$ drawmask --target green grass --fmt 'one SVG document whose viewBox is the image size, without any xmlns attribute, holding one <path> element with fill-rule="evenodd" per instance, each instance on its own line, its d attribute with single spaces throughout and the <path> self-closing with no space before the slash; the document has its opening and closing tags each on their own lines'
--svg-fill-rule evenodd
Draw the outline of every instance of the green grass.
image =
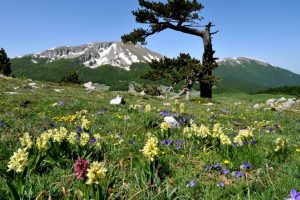
<svg viewBox="0 0 300 200">
<path fill-rule="evenodd" d="M 276 95 L 264 94 L 250 95 L 242 93 L 215 94 L 212 103 L 216 106 L 207 106 L 208 101 L 195 96 L 188 102 L 182 100 L 178 103 L 184 103 L 184 113 L 179 114 L 180 106 L 170 99 L 161 99 L 148 96 L 138 96 L 134 94 L 123 92 L 103 92 L 99 91 L 87 92 L 82 86 L 62 85 L 46 82 L 36 82 L 38 88 L 33 88 L 27 85 L 31 82 L 25 79 L 8 79 L 0 78 L 0 121 L 6 124 L 0 128 L 0 173 L 0 199 L 10 199 L 5 180 L 6 175 L 15 180 L 19 173 L 7 172 L 7 164 L 15 151 L 21 147 L 19 139 L 25 132 L 29 132 L 35 141 L 45 130 L 62 127 L 66 127 L 68 134 L 76 129 L 76 125 L 80 125 L 82 116 L 71 122 L 59 121 L 55 117 L 74 115 L 77 111 L 87 110 L 85 117 L 91 122 L 91 126 L 87 132 L 91 135 L 100 134 L 101 150 L 93 149 L 93 143 L 82 146 L 69 144 L 65 139 L 63 143 L 51 142 L 47 144 L 49 148 L 42 162 L 33 169 L 24 174 L 25 199 L 34 198 L 44 191 L 44 199 L 51 195 L 52 199 L 66 199 L 69 193 L 72 200 L 74 195 L 83 200 L 83 192 L 87 190 L 90 199 L 96 194 L 96 185 L 84 189 L 86 180 L 77 180 L 74 176 L 74 163 L 78 156 L 92 161 L 103 161 L 108 171 L 100 184 L 105 199 L 260 199 L 282 199 L 289 196 L 289 192 L 293 187 L 300 191 L 300 153 L 295 150 L 300 148 L 299 139 L 300 126 L 299 115 L 300 105 L 295 105 L 292 110 L 278 112 L 268 109 L 252 110 L 253 105 L 257 103 L 264 103 L 268 98 L 294 97 L 280 94 Z M 190 138 L 183 132 L 183 128 L 188 126 L 188 122 L 178 128 L 173 128 L 164 133 L 159 129 L 164 118 L 158 113 L 163 110 L 173 111 L 181 119 L 193 115 L 193 122 L 199 125 L 204 125 L 209 128 L 214 124 L 220 123 L 223 131 L 232 141 L 235 133 L 246 127 L 253 127 L 253 137 L 246 139 L 256 141 L 255 145 L 249 144 L 236 147 L 220 144 L 218 139 L 209 138 L 204 139 L 194 136 Z M 160 154 L 155 158 L 155 162 L 150 162 L 141 152 L 148 138 L 149 134 L 158 138 Z M 125 97 L 126 104 L 111 106 L 108 102 L 119 94 Z M 276 146 L 274 142 L 278 137 L 283 138 L 288 142 L 280 152 L 273 152 Z M 229 174 L 225 175 L 209 166 L 218 163 L 225 168 L 230 170 Z M 41 154 L 35 146 L 30 150 L 29 159 Z M 231 174 L 235 171 L 242 171 L 247 176 L 236 178 Z M 240 166 L 246 162 L 252 165 L 250 170 L 241 170 Z M 160 140 L 173 140 L 172 145 L 161 144 Z M 145 112 L 145 106 L 151 104 L 152 112 Z M 192 180 L 196 183 L 194 187 L 186 187 Z M 181 148 L 177 149 L 176 139 L 181 141 Z M 226 183 L 223 188 L 216 185 L 221 182 Z M 140 105 L 135 109 L 131 109 L 131 105 Z M 228 160 L 230 164 L 224 164 L 224 160 Z M 62 88 L 61 92 L 53 91 Z M 51 128 L 51 122 L 56 125 Z M 275 128 L 277 123 L 280 128 Z"/>
</svg>

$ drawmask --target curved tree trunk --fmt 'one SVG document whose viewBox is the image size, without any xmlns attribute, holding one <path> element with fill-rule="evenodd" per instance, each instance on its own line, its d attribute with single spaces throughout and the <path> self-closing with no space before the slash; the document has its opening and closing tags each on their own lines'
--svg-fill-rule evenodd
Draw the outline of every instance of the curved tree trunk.
<svg viewBox="0 0 300 200">
<path fill-rule="evenodd" d="M 209 65 L 215 62 L 214 53 L 216 52 L 213 50 L 212 43 L 212 38 L 211 36 L 212 34 L 210 30 L 212 24 L 210 21 L 208 25 L 207 25 L 202 38 L 203 40 L 204 47 L 204 51 L 202 59 L 202 64 L 210 66 Z M 200 80 L 200 96 L 206 98 L 212 98 L 212 83 L 205 81 Z M 212 69 L 209 67 L 206 68 L 208 69 L 204 72 L 203 76 L 209 75 L 210 77 L 212 74 Z"/>
</svg>

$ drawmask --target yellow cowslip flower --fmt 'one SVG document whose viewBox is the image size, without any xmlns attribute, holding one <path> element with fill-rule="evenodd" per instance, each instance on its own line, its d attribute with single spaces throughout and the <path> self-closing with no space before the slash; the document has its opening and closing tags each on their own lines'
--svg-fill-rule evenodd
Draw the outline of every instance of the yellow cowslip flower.
<svg viewBox="0 0 300 200">
<path fill-rule="evenodd" d="M 202 125 L 198 128 L 197 133 L 197 135 L 203 138 L 205 138 L 209 136 L 211 134 L 210 131 L 206 126 Z"/>
<path fill-rule="evenodd" d="M 213 132 L 212 136 L 215 137 L 220 137 L 220 135 L 224 134 L 221 126 L 220 123 L 216 123 L 218 124 L 215 124 L 213 128 Z"/>
<path fill-rule="evenodd" d="M 13 170 L 17 172 L 17 173 L 22 172 L 23 172 L 26 167 L 28 164 L 28 152 L 26 152 L 26 149 L 23 149 L 19 148 L 10 158 L 10 160 L 8 164 L 8 170 L 6 171 L 10 171 Z"/>
<path fill-rule="evenodd" d="M 99 162 L 95 161 L 93 162 L 92 162 L 88 170 L 87 171 L 87 176 L 88 180 L 87 180 L 86 184 L 90 185 L 91 184 L 99 184 L 100 181 L 105 178 L 107 170 L 105 167 L 103 162 Z"/>
<path fill-rule="evenodd" d="M 83 146 L 87 144 L 89 142 L 90 138 L 89 134 L 85 132 L 81 133 L 80 141 L 80 145 Z"/>
<path fill-rule="evenodd" d="M 252 137 L 253 135 L 252 130 L 249 128 L 245 129 L 243 129 L 239 131 L 238 135 L 241 137 L 248 138 L 248 137 Z"/>
<path fill-rule="evenodd" d="M 184 135 L 186 135 L 189 139 L 192 135 L 192 133 L 191 128 L 187 127 L 184 127 L 183 131 Z"/>
<path fill-rule="evenodd" d="M 58 130 L 56 129 L 55 128 L 52 136 L 54 142 L 55 141 L 59 143 L 60 143 L 67 137 L 67 133 L 68 133 L 67 129 L 63 127 L 59 127 L 61 128 Z"/>
<path fill-rule="evenodd" d="M 91 122 L 84 117 L 86 116 L 83 116 L 81 120 L 82 126 L 85 130 L 89 130 L 90 128 L 90 126 Z"/>
<path fill-rule="evenodd" d="M 285 148 L 287 144 L 286 140 L 285 140 L 281 137 L 280 137 L 275 140 L 276 148 L 275 147 L 274 151 L 277 152 L 284 149 Z"/>
<path fill-rule="evenodd" d="M 300 148 L 298 148 L 297 147 L 296 152 L 300 152 Z"/>
<path fill-rule="evenodd" d="M 78 136 L 76 132 L 71 132 L 67 138 L 67 141 L 71 144 L 76 144 L 76 140 Z"/>
<path fill-rule="evenodd" d="M 151 112 L 152 109 L 150 104 L 147 104 L 145 108 L 145 112 Z"/>
<path fill-rule="evenodd" d="M 185 104 L 184 103 L 180 103 L 179 107 L 180 113 L 184 113 L 185 109 Z"/>
<path fill-rule="evenodd" d="M 32 147 L 33 143 L 32 139 L 31 138 L 31 137 L 27 131 L 23 136 L 24 137 L 20 138 L 21 146 L 25 148 L 26 149 L 30 149 Z"/>
<path fill-rule="evenodd" d="M 155 137 L 150 137 L 147 141 L 142 151 L 145 157 L 146 157 L 151 161 L 153 161 L 156 155 L 157 157 L 159 153 L 158 143 L 158 139 Z"/>
<path fill-rule="evenodd" d="M 53 132 L 53 130 L 48 130 L 48 131 L 41 134 L 36 140 L 36 144 L 40 152 L 42 152 L 46 150 L 47 148 L 48 141 L 49 141 Z"/>
<path fill-rule="evenodd" d="M 220 140 L 221 144 L 226 145 L 232 145 L 232 143 L 230 139 L 227 135 L 223 134 L 221 134 L 219 138 L 220 138 Z"/>
<path fill-rule="evenodd" d="M 164 122 L 162 122 L 160 126 L 161 131 L 164 132 L 169 131 L 167 130 L 171 127 L 170 126 L 168 123 Z"/>
<path fill-rule="evenodd" d="M 241 136 L 239 135 L 235 137 L 233 141 L 235 142 L 233 143 L 235 143 L 239 146 L 243 145 L 243 141 Z"/>
</svg>

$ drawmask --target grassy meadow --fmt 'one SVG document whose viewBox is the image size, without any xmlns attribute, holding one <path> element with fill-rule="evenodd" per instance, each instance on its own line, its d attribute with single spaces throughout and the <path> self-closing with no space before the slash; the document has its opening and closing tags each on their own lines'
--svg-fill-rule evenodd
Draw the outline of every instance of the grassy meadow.
<svg viewBox="0 0 300 200">
<path fill-rule="evenodd" d="M 0 199 L 209 199 L 247 199 L 260 200 L 289 198 L 291 188 L 300 191 L 300 104 L 295 104 L 292 109 L 280 112 L 264 105 L 266 99 L 283 97 L 292 98 L 294 96 L 261 94 L 250 95 L 241 93 L 216 94 L 211 102 L 194 96 L 190 101 L 169 99 L 147 96 L 142 96 L 125 92 L 86 91 L 82 86 L 66 85 L 35 81 L 36 85 L 26 79 L 0 78 Z M 122 105 L 110 105 L 109 101 L 118 95 L 124 96 L 126 103 Z M 252 109 L 255 103 L 261 104 L 260 109 Z M 165 117 L 170 120 L 177 119 L 170 123 L 164 122 Z"/>
</svg>

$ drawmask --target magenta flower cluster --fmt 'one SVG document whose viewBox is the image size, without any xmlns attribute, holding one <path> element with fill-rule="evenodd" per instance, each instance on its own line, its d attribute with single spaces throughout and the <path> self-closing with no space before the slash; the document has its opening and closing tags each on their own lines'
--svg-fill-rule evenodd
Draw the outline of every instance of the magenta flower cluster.
<svg viewBox="0 0 300 200">
<path fill-rule="evenodd" d="M 74 173 L 75 177 L 79 180 L 84 180 L 86 177 L 87 171 L 89 167 L 89 161 L 84 159 L 80 157 L 79 156 L 75 162 L 74 167 Z"/>
</svg>

